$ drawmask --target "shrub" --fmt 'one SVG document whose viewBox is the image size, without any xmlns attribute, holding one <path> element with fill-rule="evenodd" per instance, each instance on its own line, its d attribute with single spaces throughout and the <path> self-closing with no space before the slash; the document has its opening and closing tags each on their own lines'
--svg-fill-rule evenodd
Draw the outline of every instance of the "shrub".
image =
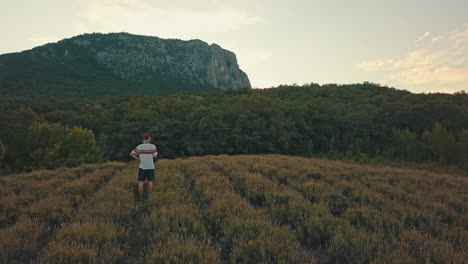
<svg viewBox="0 0 468 264">
<path fill-rule="evenodd" d="M 225 226 L 227 221 L 229 221 L 233 218 L 240 217 L 240 218 L 245 217 L 251 212 L 251 208 L 245 201 L 241 199 L 235 194 L 229 192 L 222 194 L 223 197 L 213 200 L 209 207 L 205 209 L 204 214 L 204 221 L 208 230 L 208 232 L 217 238 L 223 237 L 223 226 Z"/>
<path fill-rule="evenodd" d="M 454 250 L 449 243 L 433 239 L 430 235 L 419 232 L 415 230 L 408 230 L 403 232 L 401 238 L 395 246 L 399 251 L 411 257 L 413 262 L 436 263 L 464 263 L 466 260 L 463 251 Z"/>
<path fill-rule="evenodd" d="M 4 229 L 0 230 L 0 258 L 4 263 L 23 262 L 27 262 L 32 259 L 33 259 L 39 254 L 41 238 L 48 232 L 48 229 L 38 222 L 27 219 L 16 223 L 16 224 Z"/>
<path fill-rule="evenodd" d="M 38 218 L 39 220 L 46 221 L 50 225 L 57 225 L 65 221 L 69 220 L 73 213 L 73 209 L 69 201 L 66 197 L 62 197 L 58 196 L 59 197 L 51 197 L 43 200 L 31 208 L 28 212 L 29 215 L 34 218 Z"/>
<path fill-rule="evenodd" d="M 157 243 L 147 251 L 147 254 L 145 260 L 148 263 L 220 263 L 219 252 L 215 249 L 201 243 L 195 239 L 191 238 L 177 238 L 173 237 L 168 239 L 168 241 L 164 243 Z"/>
<path fill-rule="evenodd" d="M 331 193 L 326 196 L 325 199 L 331 213 L 335 216 L 340 216 L 344 213 L 348 206 L 348 199 L 344 196 L 340 194 Z"/>
<path fill-rule="evenodd" d="M 86 219 L 101 219 L 108 220 L 110 219 L 123 225 L 129 221 L 130 215 L 134 206 L 133 201 L 133 197 L 131 191 L 127 190 L 124 182 L 111 181 L 106 187 L 107 190 L 96 193 L 92 200 L 89 201 L 83 208 L 81 218 Z M 119 177 L 113 180 L 120 180 Z"/>
<path fill-rule="evenodd" d="M 0 202 L 0 227 L 2 227 L 6 225 L 14 224 L 18 219 L 21 214 L 21 210 L 20 209 L 16 203 L 13 197 L 4 197 Z"/>
<path fill-rule="evenodd" d="M 147 231 L 153 235 L 153 241 L 157 241 L 163 238 L 167 238 L 168 234 L 177 234 L 183 237 L 189 236 L 193 236 L 200 239 L 205 236 L 205 231 L 203 226 L 200 212 L 191 205 L 177 205 L 179 206 L 162 207 L 155 211 L 151 212 L 149 216 L 144 221 L 144 226 Z"/>
<path fill-rule="evenodd" d="M 228 254 L 230 262 L 237 263 L 303 263 L 307 262 L 307 258 L 304 254 L 295 240 L 294 236 L 286 230 L 275 227 L 268 223 L 260 219 L 253 219 L 231 218 L 223 227 L 225 243 L 223 251 L 224 257 Z"/>
<path fill-rule="evenodd" d="M 381 255 L 381 247 L 385 246 L 386 242 L 380 237 L 377 234 L 359 231 L 349 227 L 344 226 L 334 234 L 328 246 L 327 251 L 332 261 L 336 263 L 370 263 Z"/>
<path fill-rule="evenodd" d="M 0 168 L 3 164 L 3 160 L 5 156 L 5 154 L 7 150 L 7 146 L 3 144 L 3 143 L 0 139 Z"/>
<path fill-rule="evenodd" d="M 86 222 L 82 223 L 78 222 L 69 224 L 61 228 L 60 232 L 57 234 L 56 239 L 57 241 L 68 242 L 75 242 L 81 244 L 89 244 L 96 245 L 99 247 L 109 243 L 115 243 L 124 239 L 127 234 L 127 232 L 124 228 L 118 227 L 111 222 L 92 221 L 94 222 Z"/>
<path fill-rule="evenodd" d="M 394 237 L 398 236 L 403 228 L 398 219 L 396 219 L 390 215 L 386 215 L 376 210 L 367 207 L 358 208 L 352 209 L 346 212 L 345 216 L 352 225 L 356 227 L 364 229 L 366 231 L 378 232 L 382 232 L 387 235 L 394 236 Z"/>
<path fill-rule="evenodd" d="M 82 245 L 74 243 L 64 243 L 56 241 L 52 243 L 42 257 L 40 262 L 47 263 L 94 263 L 98 262 L 98 249 L 93 245 Z"/>
<path fill-rule="evenodd" d="M 338 224 L 337 220 L 332 217 L 324 206 L 318 205 L 309 206 L 305 205 L 301 205 L 296 203 L 297 204 L 292 204 L 291 213 L 291 218 L 290 222 L 295 229 L 297 237 L 302 244 L 310 248 L 316 248 L 326 244 L 330 239 L 335 231 L 336 225 Z"/>
<path fill-rule="evenodd" d="M 76 223 L 68 224 L 62 228 L 46 250 L 42 260 L 45 263 L 73 263 L 77 262 L 100 263 L 104 263 L 115 262 L 121 258 L 125 252 L 119 241 L 123 240 L 128 233 L 125 229 L 117 227 L 111 222 L 95 222 Z"/>
</svg>

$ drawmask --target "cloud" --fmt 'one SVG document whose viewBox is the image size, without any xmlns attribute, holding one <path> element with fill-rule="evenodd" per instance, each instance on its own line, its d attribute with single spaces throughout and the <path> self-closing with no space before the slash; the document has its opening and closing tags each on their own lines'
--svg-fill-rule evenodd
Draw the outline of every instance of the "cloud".
<svg viewBox="0 0 468 264">
<path fill-rule="evenodd" d="M 358 69 L 371 72 L 375 71 L 396 70 L 403 70 L 415 68 L 424 68 L 451 62 L 448 55 L 446 51 L 434 52 L 429 50 L 425 48 L 419 48 L 410 52 L 404 57 L 397 59 L 391 59 L 377 60 L 365 61 L 357 64 L 356 67 Z"/>
<path fill-rule="evenodd" d="M 415 40 L 417 41 L 414 42 L 420 42 L 428 38 L 431 34 L 431 32 L 425 32 L 422 36 Z"/>
<path fill-rule="evenodd" d="M 176 7 L 157 7 L 144 0 L 83 0 L 84 10 L 72 24 L 66 35 L 40 36 L 34 36 L 28 39 L 32 44 L 39 45 L 49 42 L 54 42 L 67 37 L 84 33 L 98 32 L 102 33 L 117 32 L 126 32 L 143 35 L 156 36 L 163 38 L 173 38 L 190 39 L 203 37 L 240 30 L 244 27 L 257 23 L 262 20 L 259 16 L 253 15 L 243 10 L 232 8 L 214 7 L 210 9 L 190 9 L 182 6 Z"/>
<path fill-rule="evenodd" d="M 435 42 L 441 40 L 445 38 L 443 35 L 438 35 L 438 36 L 431 38 L 431 41 Z"/>
<path fill-rule="evenodd" d="M 445 36 L 441 35 L 434 35 L 433 33 L 429 32 L 425 32 L 424 34 L 415 40 L 416 45 L 417 44 L 421 44 L 419 43 L 427 41 L 429 40 L 433 42 L 436 42 L 445 38 Z"/>
<path fill-rule="evenodd" d="M 383 72 L 385 76 L 380 82 L 388 85 L 411 90 L 417 92 L 453 92 L 468 88 L 468 23 L 464 26 L 448 34 L 448 36 L 438 35 L 432 38 L 432 33 L 427 32 L 417 39 L 418 47 L 399 58 L 366 61 L 356 64 L 356 68 L 363 71 L 372 72 Z"/>
<path fill-rule="evenodd" d="M 166 38 L 192 38 L 204 33 L 221 33 L 239 30 L 244 26 L 254 24 L 260 21 L 260 17 L 249 14 L 245 11 L 231 8 L 219 8 L 208 10 L 201 10 L 187 9 L 182 7 L 172 8 L 155 7 L 142 0 L 99 1 L 94 1 L 88 0 L 87 5 L 87 10 L 81 22 L 82 28 L 89 31 L 108 32 L 116 32 L 125 31 L 137 34 L 151 35 Z"/>
<path fill-rule="evenodd" d="M 459 84 L 468 84 L 468 68 L 457 68 L 442 66 L 443 67 L 427 68 L 411 68 L 405 71 L 401 71 L 390 74 L 384 81 L 388 83 L 393 83 L 411 87 L 426 86 L 429 91 L 434 91 L 438 88 L 445 87 L 444 91 L 452 87 L 458 87 Z M 459 90 L 455 88 L 452 92 Z"/>
<path fill-rule="evenodd" d="M 453 48 L 460 49 L 464 51 L 467 49 L 468 43 L 468 23 L 467 23 L 463 26 L 465 27 L 461 30 L 457 30 L 453 32 L 452 33 L 448 38 L 454 42 Z"/>
<path fill-rule="evenodd" d="M 356 68 L 362 70 L 371 72 L 375 71 L 379 71 L 384 70 L 391 68 L 394 63 L 394 60 L 392 59 L 388 59 L 386 60 L 380 60 L 368 61 L 362 62 L 356 65 Z"/>
</svg>

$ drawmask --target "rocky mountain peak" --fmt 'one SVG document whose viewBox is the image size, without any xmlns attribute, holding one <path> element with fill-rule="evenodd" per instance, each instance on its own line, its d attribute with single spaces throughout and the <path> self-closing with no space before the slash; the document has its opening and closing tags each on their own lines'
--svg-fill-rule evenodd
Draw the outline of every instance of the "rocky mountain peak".
<svg viewBox="0 0 468 264">
<path fill-rule="evenodd" d="M 93 93 L 100 94 L 109 92 L 127 94 L 137 93 L 155 94 L 185 91 L 206 91 L 216 89 L 225 89 L 252 88 L 247 74 L 240 69 L 235 54 L 222 48 L 216 44 L 209 44 L 200 40 L 191 40 L 167 39 L 123 33 L 113 33 L 107 34 L 93 33 L 80 35 L 54 43 L 51 43 L 21 52 L 0 55 L 0 64 L 4 70 L 0 71 L 0 90 L 13 95 L 17 93 L 17 89 L 27 92 L 31 90 L 39 94 L 58 93 L 65 91 L 69 94 L 76 94 L 74 90 L 83 89 L 79 94 Z"/>
</svg>

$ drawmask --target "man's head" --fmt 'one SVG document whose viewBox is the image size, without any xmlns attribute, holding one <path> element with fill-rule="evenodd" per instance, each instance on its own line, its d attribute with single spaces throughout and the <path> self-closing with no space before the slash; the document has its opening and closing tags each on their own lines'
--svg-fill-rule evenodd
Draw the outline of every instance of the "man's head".
<svg viewBox="0 0 468 264">
<path fill-rule="evenodd" d="M 152 136 L 150 133 L 145 133 L 143 137 L 143 141 L 144 143 L 148 143 L 151 142 Z"/>
</svg>

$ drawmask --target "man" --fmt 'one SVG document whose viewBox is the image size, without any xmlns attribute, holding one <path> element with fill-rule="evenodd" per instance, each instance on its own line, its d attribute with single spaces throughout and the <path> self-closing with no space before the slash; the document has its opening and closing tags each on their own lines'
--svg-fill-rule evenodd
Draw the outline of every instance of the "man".
<svg viewBox="0 0 468 264">
<path fill-rule="evenodd" d="M 156 160 L 158 153 L 156 146 L 153 144 L 151 144 L 152 137 L 150 133 L 145 133 L 144 136 L 143 144 L 138 145 L 130 154 L 134 159 L 140 161 L 138 177 L 138 188 L 140 200 L 143 196 L 144 186 L 145 181 L 148 181 L 148 192 L 151 192 L 153 189 L 153 183 L 155 180 L 155 170 L 154 161 Z"/>
</svg>

